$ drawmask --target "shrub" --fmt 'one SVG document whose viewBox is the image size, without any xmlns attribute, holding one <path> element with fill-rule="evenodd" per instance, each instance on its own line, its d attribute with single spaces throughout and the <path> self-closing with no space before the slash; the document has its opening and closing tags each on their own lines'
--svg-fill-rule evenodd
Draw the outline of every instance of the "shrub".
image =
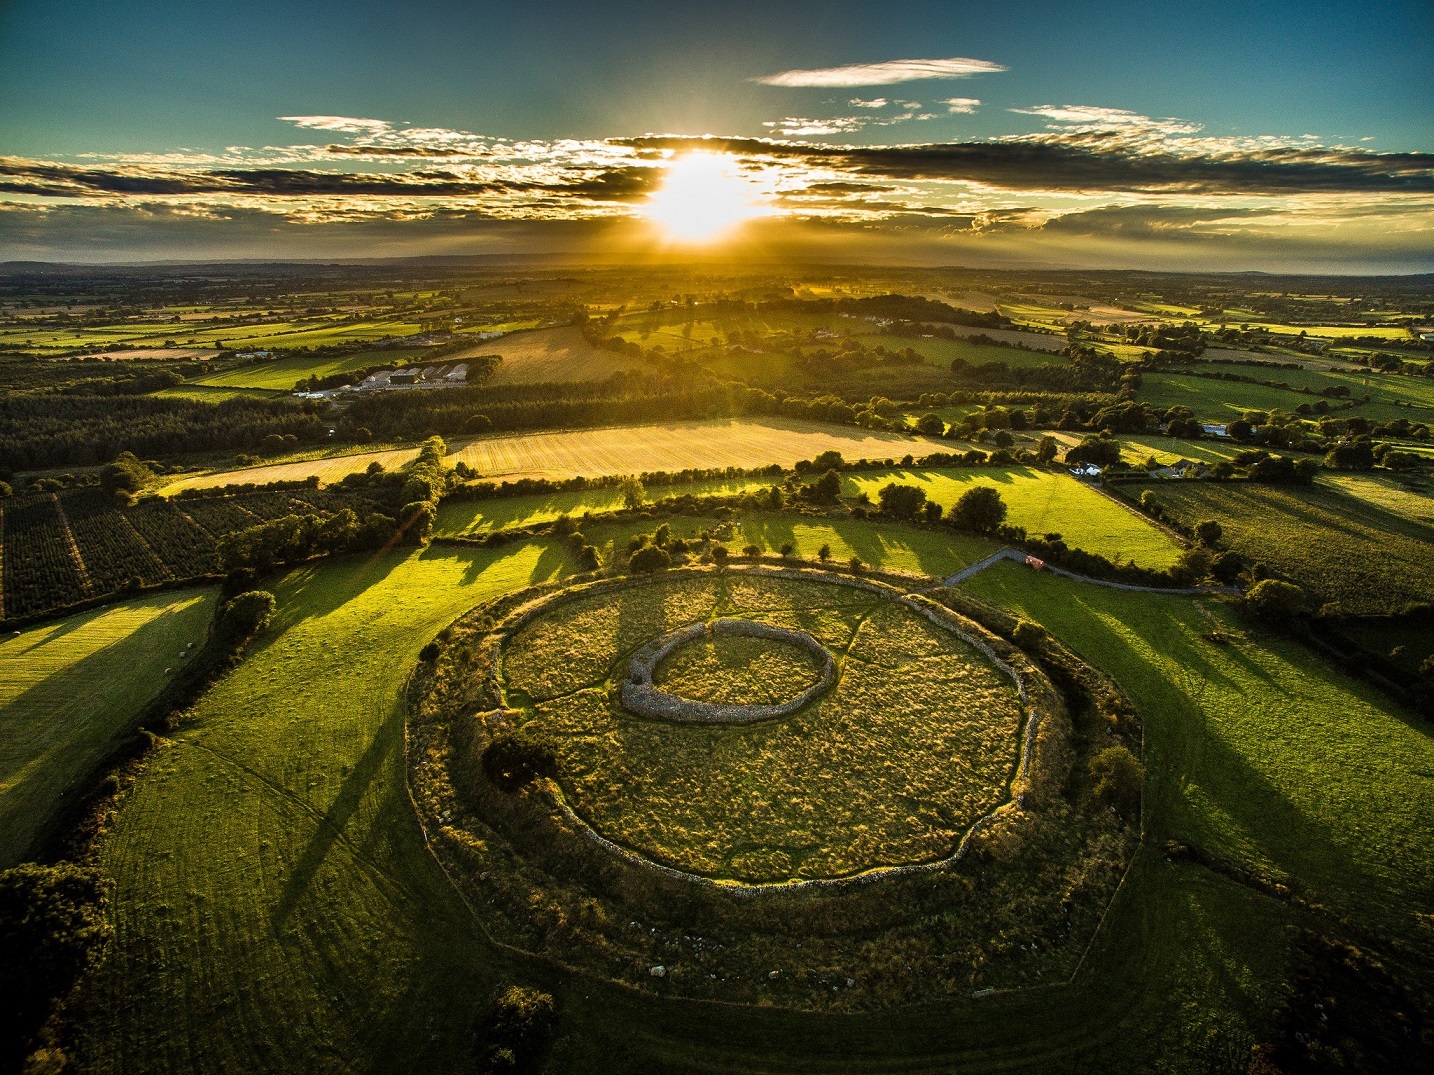
<svg viewBox="0 0 1434 1075">
<path fill-rule="evenodd" d="M 712 558 L 715 564 L 719 567 L 724 567 L 729 557 L 729 551 L 725 546 L 719 545 L 715 545 L 711 551 Z"/>
<path fill-rule="evenodd" d="M 486 1038 L 479 1060 L 479 1071 L 487 1075 L 524 1070 L 536 1070 L 547 1048 L 557 1021 L 557 1007 L 552 995 L 531 988 L 512 986 L 496 999 L 489 1014 Z"/>
<path fill-rule="evenodd" d="M 655 545 L 645 545 L 632 554 L 629 563 L 632 571 L 647 574 L 671 567 L 671 558 L 667 551 Z"/>
<path fill-rule="evenodd" d="M 1007 514 L 1007 507 L 999 492 L 992 486 L 977 486 L 964 493 L 953 507 L 949 517 L 950 521 L 960 529 L 976 533 L 990 533 L 1004 522 Z"/>
<path fill-rule="evenodd" d="M 779 549 L 779 554 L 784 558 L 789 558 L 793 556 L 796 551 L 795 547 L 792 543 L 788 542 L 782 544 Z"/>
<path fill-rule="evenodd" d="M 761 548 L 754 544 L 749 544 L 743 547 L 743 556 L 749 559 L 757 559 L 761 554 Z"/>
<path fill-rule="evenodd" d="M 1089 769 L 1092 780 L 1091 794 L 1096 802 L 1111 807 L 1126 818 L 1133 818 L 1138 812 L 1144 773 L 1143 767 L 1127 747 L 1117 744 L 1103 749 L 1090 760 Z"/>
<path fill-rule="evenodd" d="M 860 557 L 854 555 L 848 559 L 848 566 L 851 571 L 855 573 L 861 573 L 864 568 L 864 564 Z"/>
<path fill-rule="evenodd" d="M 823 543 L 818 550 L 817 555 L 820 562 L 825 563 L 831 559 L 832 553 L 830 545 Z"/>
<path fill-rule="evenodd" d="M 431 641 L 424 646 L 420 651 L 419 658 L 422 663 L 431 663 L 436 661 L 441 651 L 439 644 L 435 641 Z"/>
<path fill-rule="evenodd" d="M 1012 639 L 1016 645 L 1024 649 L 1038 649 L 1047 637 L 1047 632 L 1041 625 L 1025 620 L 1018 620 L 1012 634 Z"/>
<path fill-rule="evenodd" d="M 539 777 L 553 778 L 557 772 L 557 755 L 551 746 L 541 739 L 523 731 L 499 733 L 484 749 L 481 759 L 482 768 L 488 779 L 503 792 L 513 794 Z"/>
</svg>

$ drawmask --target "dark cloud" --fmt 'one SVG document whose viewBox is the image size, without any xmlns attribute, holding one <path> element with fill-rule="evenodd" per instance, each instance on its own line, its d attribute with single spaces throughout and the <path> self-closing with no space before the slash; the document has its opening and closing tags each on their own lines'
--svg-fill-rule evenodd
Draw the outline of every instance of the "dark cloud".
<svg viewBox="0 0 1434 1075">
<path fill-rule="evenodd" d="M 970 181 L 1015 190 L 1202 194 L 1393 193 L 1434 193 L 1434 153 L 1372 153 L 1349 149 L 1277 148 L 1210 153 L 1176 152 L 1133 144 L 1128 137 L 1097 133 L 1044 136 L 1034 140 L 867 147 L 828 146 L 757 139 L 646 136 L 617 143 L 639 149 L 700 149 L 756 157 L 791 159 L 852 174 L 884 179 Z"/>
<path fill-rule="evenodd" d="M 283 197 L 344 196 L 393 196 L 416 197 L 468 196 L 498 193 L 546 192 L 601 201 L 624 201 L 639 197 L 651 189 L 655 170 L 647 167 L 613 168 L 600 171 L 576 169 L 560 172 L 553 183 L 469 179 L 456 172 L 433 170 L 396 173 L 325 172 L 283 168 L 162 171 L 152 168 L 89 168 L 0 157 L 0 191 L 53 197 L 148 196 L 212 194 Z"/>
</svg>

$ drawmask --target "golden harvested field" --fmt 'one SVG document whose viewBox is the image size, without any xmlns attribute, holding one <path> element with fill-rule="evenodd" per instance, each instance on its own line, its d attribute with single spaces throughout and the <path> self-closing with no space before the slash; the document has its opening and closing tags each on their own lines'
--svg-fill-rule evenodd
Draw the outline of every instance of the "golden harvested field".
<svg viewBox="0 0 1434 1075">
<path fill-rule="evenodd" d="M 563 327 L 518 333 L 502 338 L 480 342 L 466 354 L 479 355 L 500 354 L 504 360 L 492 379 L 493 384 L 542 383 L 604 380 L 614 374 L 641 366 L 640 360 L 592 347 L 575 327 Z"/>
<path fill-rule="evenodd" d="M 950 446 L 936 440 L 789 419 L 723 420 L 514 435 L 452 442 L 448 465 L 463 461 L 485 477 L 512 480 L 524 477 L 559 478 L 735 466 L 747 468 L 775 463 L 787 466 L 829 450 L 839 451 L 849 460 L 864 458 L 883 459 L 947 450 Z M 186 488 L 205 488 L 234 483 L 265 483 L 317 475 L 325 483 L 336 482 L 349 473 L 363 471 L 374 460 L 391 470 L 415 457 L 415 447 L 288 463 L 186 477 L 163 488 L 167 496 Z"/>
</svg>

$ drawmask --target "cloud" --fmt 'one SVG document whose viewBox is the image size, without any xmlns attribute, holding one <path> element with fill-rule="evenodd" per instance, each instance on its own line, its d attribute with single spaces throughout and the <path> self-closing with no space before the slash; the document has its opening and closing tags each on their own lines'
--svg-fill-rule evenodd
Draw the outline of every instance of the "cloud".
<svg viewBox="0 0 1434 1075">
<path fill-rule="evenodd" d="M 881 109 L 887 107 L 890 102 L 887 98 L 881 97 L 870 99 L 852 98 L 848 104 L 852 107 L 867 109 Z"/>
<path fill-rule="evenodd" d="M 389 122 L 381 120 L 336 116 L 316 115 L 314 116 L 282 116 L 277 118 L 282 121 L 292 123 L 301 128 L 356 134 L 371 134 L 390 130 L 392 126 Z"/>
<path fill-rule="evenodd" d="M 981 104 L 980 99 L 965 97 L 952 97 L 938 102 L 947 105 L 948 113 L 957 114 L 973 114 Z"/>
<path fill-rule="evenodd" d="M 791 87 L 847 87 L 888 85 L 930 79 L 955 79 L 979 74 L 1002 72 L 1009 69 L 1004 65 L 977 59 L 956 57 L 945 59 L 906 59 L 867 64 L 852 64 L 830 68 L 789 70 L 751 79 L 765 85 Z"/>
<path fill-rule="evenodd" d="M 861 130 L 868 123 L 864 117 L 835 117 L 827 119 L 812 119 L 800 117 L 787 117 L 781 120 L 764 122 L 763 126 L 771 128 L 777 133 L 785 137 L 810 137 L 849 133 Z"/>
<path fill-rule="evenodd" d="M 1291 147 L 1210 153 L 1179 153 L 1128 144 L 1120 140 L 1077 134 L 1067 139 L 1025 140 L 882 146 L 836 146 L 737 139 L 651 136 L 623 141 L 626 145 L 667 149 L 701 148 L 744 155 L 801 161 L 807 165 L 858 175 L 891 179 L 974 183 L 1009 190 L 1063 192 L 1114 192 L 1191 195 L 1288 195 L 1308 193 L 1345 193 L 1434 194 L 1434 153 L 1374 153 L 1357 149 Z"/>
<path fill-rule="evenodd" d="M 1201 124 L 1194 124 L 1172 117 L 1157 119 L 1128 110 L 1098 106 L 1074 105 L 1041 105 L 1030 108 L 1011 108 L 1012 113 L 1040 116 L 1054 121 L 1058 124 L 1069 124 L 1093 130 L 1139 130 L 1171 135 L 1194 134 L 1203 129 Z"/>
</svg>

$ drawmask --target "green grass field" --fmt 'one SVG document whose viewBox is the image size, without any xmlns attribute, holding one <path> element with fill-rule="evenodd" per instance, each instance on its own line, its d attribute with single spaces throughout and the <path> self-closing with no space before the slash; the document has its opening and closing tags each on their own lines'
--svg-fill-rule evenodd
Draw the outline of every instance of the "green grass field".
<svg viewBox="0 0 1434 1075">
<path fill-rule="evenodd" d="M 1365 501 L 1385 511 L 1423 525 L 1434 526 L 1434 488 L 1426 477 L 1402 477 L 1398 479 L 1388 475 L 1330 471 L 1320 475 L 1321 482 L 1332 486 L 1341 492 Z"/>
<path fill-rule="evenodd" d="M 214 603 L 213 590 L 163 593 L 113 605 L 22 631 L 0 642 L 0 869 L 25 859 L 27 850 L 68 794 L 80 792 L 82 782 L 129 731 L 136 716 L 167 681 L 166 670 L 182 665 L 180 654 L 189 641 L 203 643 Z"/>
<path fill-rule="evenodd" d="M 1422 835 L 1434 821 L 1434 786 L 1425 774 L 1434 770 L 1434 740 L 1427 727 L 1404 715 L 1377 691 L 1335 672 L 1298 643 L 1251 630 L 1224 604 L 1145 594 L 1127 594 L 1043 576 L 1013 565 L 1001 565 L 972 579 L 965 587 L 973 596 L 1011 608 L 1040 623 L 1120 682 L 1146 719 L 1148 788 L 1147 829 L 1157 837 L 1173 836 L 1232 860 L 1290 880 L 1312 893 L 1396 930 L 1416 930 L 1426 943 L 1434 939 L 1434 923 L 1420 918 L 1434 899 L 1434 857 Z M 1218 626 L 1230 639 L 1222 646 L 1202 637 Z"/>
<path fill-rule="evenodd" d="M 421 348 L 387 348 L 379 350 L 369 350 L 335 357 L 330 355 L 298 355 L 217 372 L 196 381 L 194 385 L 286 391 L 292 391 L 298 382 L 311 376 L 320 378 L 379 365 L 423 362 Z"/>
<path fill-rule="evenodd" d="M 913 338 L 884 334 L 856 336 L 858 340 L 869 347 L 884 346 L 889 351 L 902 351 L 909 347 L 926 357 L 934 365 L 948 369 L 953 359 L 960 357 L 973 366 L 1000 361 L 1011 368 L 1023 368 L 1046 364 L 1065 364 L 1068 360 L 1061 356 L 1044 352 L 977 344 L 964 339 L 948 340 L 936 337 L 919 337 Z"/>
<path fill-rule="evenodd" d="M 1399 611 L 1408 602 L 1427 601 L 1434 592 L 1434 563 L 1428 554 L 1434 542 L 1434 529 L 1390 513 L 1373 504 L 1325 487 L 1279 487 L 1251 483 L 1167 482 L 1150 487 L 1169 514 L 1189 526 L 1209 518 L 1221 523 L 1228 546 L 1253 561 L 1263 561 L 1302 584 L 1320 603 L 1338 601 L 1349 614 L 1368 614 Z"/>
<path fill-rule="evenodd" d="M 1283 410 L 1291 412 L 1302 403 L 1313 405 L 1323 398 L 1319 393 L 1325 386 L 1347 387 L 1355 399 L 1369 394 L 1371 401 L 1343 414 L 1355 414 L 1381 421 L 1403 416 L 1415 423 L 1434 419 L 1434 386 L 1418 378 L 1390 375 L 1367 375 L 1245 368 L 1236 369 L 1267 380 L 1292 384 L 1291 389 L 1172 374 L 1146 374 L 1137 398 L 1158 408 L 1188 406 L 1198 417 L 1228 422 L 1246 410 Z M 1293 390 L 1306 384 L 1313 389 L 1312 395 Z"/>
<path fill-rule="evenodd" d="M 1026 469 L 946 469 L 942 468 L 854 474 L 845 479 L 844 493 L 866 492 L 875 503 L 880 488 L 892 482 L 920 485 L 930 499 L 949 509 L 964 492 L 977 485 L 995 486 L 1007 503 L 1009 524 L 1022 526 L 1033 535 L 1061 532 L 1068 544 L 1123 561 L 1133 560 L 1145 566 L 1159 568 L 1174 562 L 1182 550 L 1170 536 L 1141 517 L 1097 491 L 1064 474 Z"/>
<path fill-rule="evenodd" d="M 444 536 L 473 536 L 508 527 L 519 527 L 549 522 L 564 514 L 580 516 L 585 512 L 605 512 L 621 509 L 624 497 L 616 487 L 474 501 L 446 500 L 441 503 L 434 533 Z M 667 496 L 729 494 L 768 488 L 772 482 L 758 479 L 737 479 L 730 481 L 709 481 L 670 486 L 651 486 L 646 489 L 649 500 L 657 500 Z"/>
</svg>

